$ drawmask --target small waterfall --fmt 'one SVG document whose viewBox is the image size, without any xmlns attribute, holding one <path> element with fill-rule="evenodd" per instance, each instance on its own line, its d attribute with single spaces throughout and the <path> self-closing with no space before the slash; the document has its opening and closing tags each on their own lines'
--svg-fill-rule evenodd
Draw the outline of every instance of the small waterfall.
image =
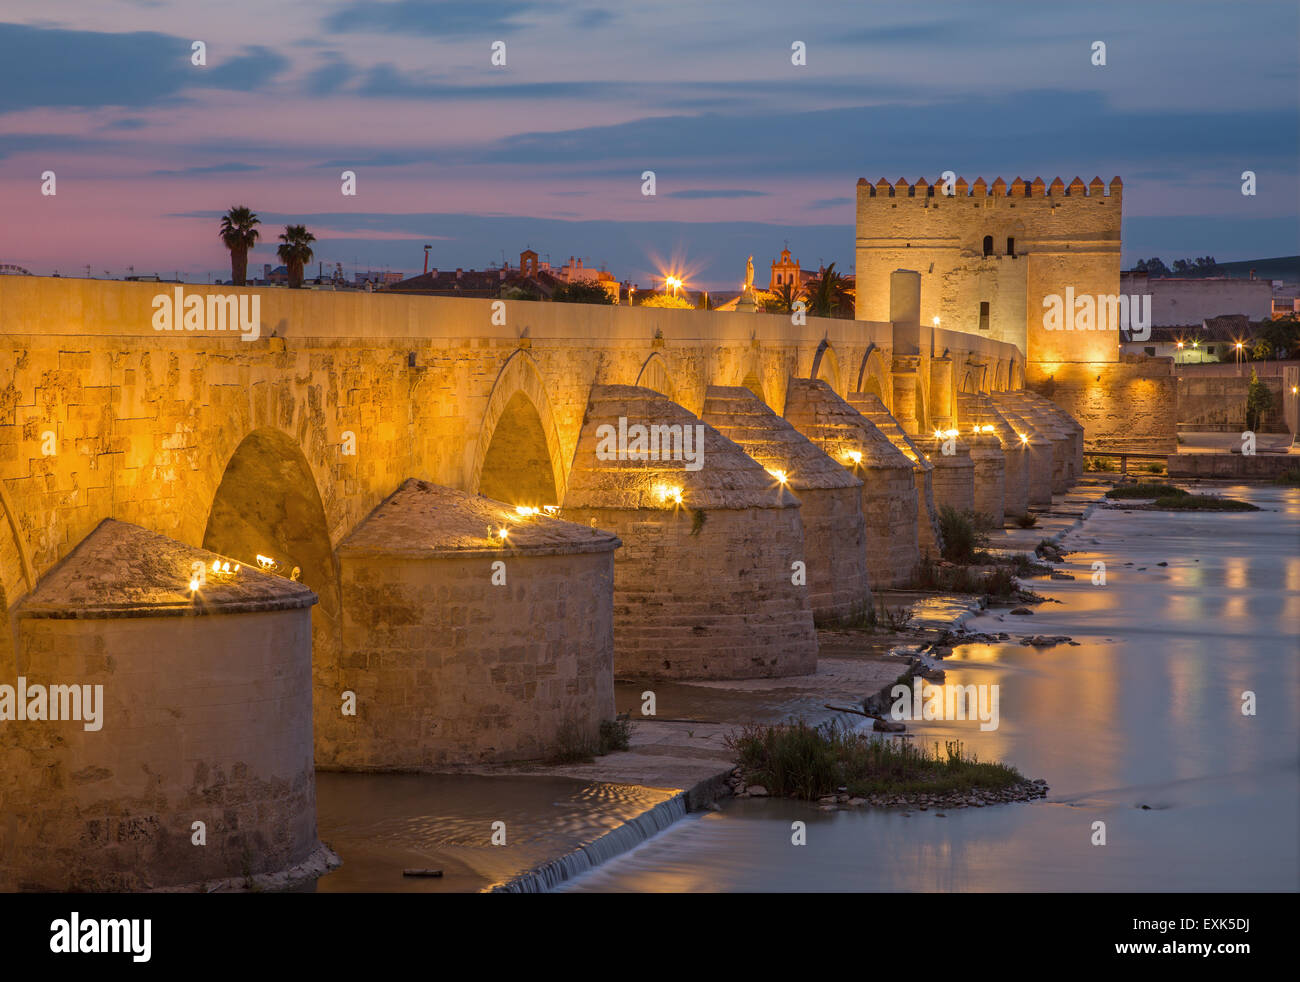
<svg viewBox="0 0 1300 982">
<path fill-rule="evenodd" d="M 679 793 L 625 823 L 605 833 L 589 843 L 565 855 L 492 888 L 492 892 L 527 893 L 546 892 L 561 883 L 639 845 L 685 816 L 687 810 L 686 793 Z"/>
</svg>

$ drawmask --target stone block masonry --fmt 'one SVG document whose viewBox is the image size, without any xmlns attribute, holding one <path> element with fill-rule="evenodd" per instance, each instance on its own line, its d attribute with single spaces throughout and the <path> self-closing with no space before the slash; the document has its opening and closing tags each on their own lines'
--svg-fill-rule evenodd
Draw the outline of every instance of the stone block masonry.
<svg viewBox="0 0 1300 982">
<path fill-rule="evenodd" d="M 839 396 L 822 380 L 790 379 L 784 416 L 795 428 L 862 481 L 862 511 L 866 527 L 867 569 L 876 589 L 904 584 L 911 578 L 919 559 L 917 491 L 912 462 L 876 426 Z"/>
<path fill-rule="evenodd" d="M 741 387 L 711 386 L 708 391 L 703 419 L 736 444 L 771 474 L 774 488 L 782 482 L 798 496 L 804 536 L 804 555 L 810 599 L 816 622 L 828 624 L 852 617 L 869 608 L 871 599 L 865 549 L 865 526 L 861 510 L 861 481 L 808 440 L 749 391 Z"/>
<path fill-rule="evenodd" d="M 198 885 L 204 881 L 283 872 L 309 859 L 317 850 L 312 740 L 310 591 L 298 583 L 247 568 L 211 573 L 211 563 L 229 560 L 130 525 L 107 520 L 19 606 L 17 670 L 31 682 L 103 685 L 100 728 L 88 732 L 80 721 L 0 721 L 0 890 L 129 891 Z M 195 562 L 208 571 L 196 590 L 190 587 Z"/>
<path fill-rule="evenodd" d="M 624 542 L 614 567 L 615 673 L 620 677 L 683 678 L 735 678 L 805 674 L 815 668 L 816 640 L 808 588 L 796 575 L 795 563 L 807 563 L 799 500 L 734 443 L 656 391 L 632 386 L 594 386 L 561 514 L 567 520 L 613 532 Z M 601 427 L 616 425 L 620 418 L 652 425 L 704 426 L 703 468 L 693 471 L 677 460 L 604 459 L 597 452 Z"/>
<path fill-rule="evenodd" d="M 620 541 L 609 533 L 542 515 L 523 515 L 503 503 L 418 481 L 407 481 L 339 546 L 344 618 L 341 667 L 329 710 L 339 721 L 318 756 L 325 766 L 356 770 L 430 770 L 453 765 L 545 758 L 556 753 L 565 741 L 595 745 L 601 721 L 613 719 L 613 615 L 614 551 Z M 355 692 L 355 716 L 342 715 L 342 693 Z"/>
</svg>

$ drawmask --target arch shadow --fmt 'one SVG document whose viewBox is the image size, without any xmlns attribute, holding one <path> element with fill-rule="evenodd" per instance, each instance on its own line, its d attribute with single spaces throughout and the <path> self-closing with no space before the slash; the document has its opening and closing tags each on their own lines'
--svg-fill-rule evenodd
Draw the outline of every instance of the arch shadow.
<svg viewBox="0 0 1300 982">
<path fill-rule="evenodd" d="M 677 401 L 674 383 L 666 360 L 660 352 L 653 352 L 643 363 L 634 384 L 639 387 L 648 388 L 661 394 L 673 401 Z"/>
<path fill-rule="evenodd" d="M 837 356 L 827 339 L 823 338 L 816 349 L 808 378 L 824 380 L 837 394 L 842 392 L 840 381 L 841 375 Z"/>
</svg>

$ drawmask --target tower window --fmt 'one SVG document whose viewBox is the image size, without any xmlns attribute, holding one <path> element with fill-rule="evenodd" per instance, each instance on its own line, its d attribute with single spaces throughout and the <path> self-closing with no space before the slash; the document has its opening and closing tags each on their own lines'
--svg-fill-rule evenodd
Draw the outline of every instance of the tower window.
<svg viewBox="0 0 1300 982">
<path fill-rule="evenodd" d="M 983 257 L 991 257 L 993 253 L 993 237 L 990 235 L 986 235 L 983 239 Z"/>
<path fill-rule="evenodd" d="M 1015 257 L 1015 239 L 1012 237 L 1008 237 L 1006 241 L 1006 256 Z"/>
<path fill-rule="evenodd" d="M 990 330 L 990 303 L 985 301 L 980 303 L 979 330 L 984 331 Z"/>
</svg>

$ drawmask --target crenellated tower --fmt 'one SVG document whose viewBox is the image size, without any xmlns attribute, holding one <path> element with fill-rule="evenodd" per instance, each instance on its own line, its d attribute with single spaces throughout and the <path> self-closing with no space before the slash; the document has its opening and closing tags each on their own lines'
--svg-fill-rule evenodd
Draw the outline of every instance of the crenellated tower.
<svg viewBox="0 0 1300 982">
<path fill-rule="evenodd" d="M 1097 177 L 1087 186 L 1077 177 L 1067 186 L 1058 176 L 1047 186 L 1040 176 L 1028 182 L 1018 176 L 1009 184 L 999 176 L 990 185 L 980 176 L 971 184 L 959 176 L 950 185 L 943 180 L 857 182 L 856 317 L 879 322 L 889 319 L 890 274 L 899 269 L 915 270 L 921 274 L 921 325 L 931 326 L 937 316 L 941 327 L 1015 343 L 1025 355 L 1028 369 L 1067 362 L 1117 362 L 1120 340 L 1116 329 L 1070 332 L 1044 329 L 1043 299 L 1051 295 L 1119 295 L 1122 200 L 1122 182 L 1116 176 L 1108 187 Z"/>
</svg>

